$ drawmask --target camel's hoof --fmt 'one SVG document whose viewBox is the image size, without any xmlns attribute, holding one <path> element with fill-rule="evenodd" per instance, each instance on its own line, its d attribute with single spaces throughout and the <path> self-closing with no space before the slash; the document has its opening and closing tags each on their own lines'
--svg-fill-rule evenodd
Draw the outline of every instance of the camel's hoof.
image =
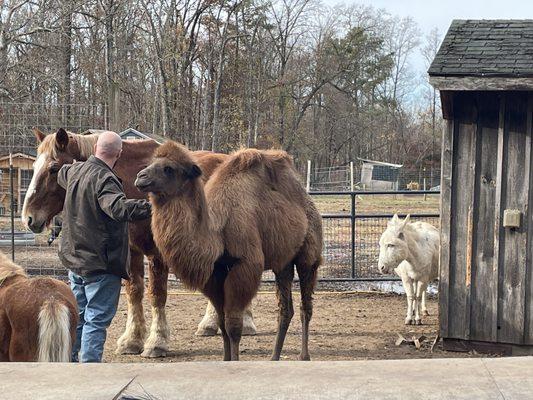
<svg viewBox="0 0 533 400">
<path fill-rule="evenodd" d="M 412 319 L 410 318 L 406 318 L 405 321 L 405 325 L 411 325 L 412 323 Z"/>
<path fill-rule="evenodd" d="M 423 315 L 425 316 L 429 316 L 430 315 L 428 311 L 427 310 L 423 310 Z"/>
<path fill-rule="evenodd" d="M 299 358 L 300 361 L 310 361 L 310 355 L 308 354 L 304 355 L 300 355 Z"/>
<path fill-rule="evenodd" d="M 168 349 L 159 347 L 156 347 L 152 348 L 148 348 L 140 355 L 145 358 L 159 358 L 166 357 Z"/>
<path fill-rule="evenodd" d="M 421 319 L 415 319 L 415 320 L 414 324 L 417 325 L 422 325 L 422 323 Z"/>
<path fill-rule="evenodd" d="M 204 327 L 198 327 L 198 328 L 195 334 L 197 336 L 216 336 L 218 332 L 218 327 L 216 326 L 214 327 L 210 326 L 206 326 Z"/>
<path fill-rule="evenodd" d="M 116 354 L 123 355 L 135 355 L 140 354 L 143 350 L 143 343 L 139 341 L 133 341 L 129 342 L 121 342 L 117 343 L 117 348 L 115 352 Z"/>
</svg>

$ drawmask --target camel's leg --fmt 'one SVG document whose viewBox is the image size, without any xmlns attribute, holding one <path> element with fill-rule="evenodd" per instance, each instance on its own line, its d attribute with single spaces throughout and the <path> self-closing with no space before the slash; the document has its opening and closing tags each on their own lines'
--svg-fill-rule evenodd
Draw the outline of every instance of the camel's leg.
<svg viewBox="0 0 533 400">
<path fill-rule="evenodd" d="M 239 361 L 239 347 L 242 334 L 243 322 L 243 313 L 257 293 L 260 283 L 261 277 L 263 270 L 263 262 L 240 261 L 234 265 L 228 273 L 224 283 L 224 303 L 225 329 L 229 337 L 231 354 L 231 361 Z"/>
<path fill-rule="evenodd" d="M 276 340 L 272 355 L 271 360 L 276 361 L 280 359 L 282 348 L 285 340 L 286 334 L 294 313 L 292 298 L 292 283 L 294 275 L 294 265 L 291 263 L 280 272 L 275 274 L 276 284 L 276 294 L 278 302 L 278 324 Z"/>
<path fill-rule="evenodd" d="M 149 260 L 149 292 L 152 309 L 152 321 L 149 336 L 144 345 L 144 350 L 141 356 L 150 358 L 161 357 L 165 357 L 168 351 L 169 329 L 167 322 L 165 308 L 167 297 L 168 269 L 162 261 L 158 257 L 154 257 Z"/>
<path fill-rule="evenodd" d="M 309 341 L 309 326 L 313 311 L 312 297 L 316 281 L 319 262 L 312 265 L 304 263 L 297 262 L 296 266 L 300 283 L 301 297 L 301 305 L 300 312 L 302 327 L 302 347 L 299 359 L 305 361 L 310 360 L 308 345 Z"/>
<path fill-rule="evenodd" d="M 422 292 L 422 313 L 424 316 L 428 316 L 430 315 L 427 309 L 426 302 L 427 289 Z"/>
<path fill-rule="evenodd" d="M 427 283 L 421 281 L 417 281 L 415 286 L 416 290 L 416 294 L 415 315 L 415 324 L 417 325 L 421 325 L 422 323 L 421 316 L 420 318 L 420 313 L 422 302 L 423 293 L 425 292 L 427 287 Z"/>
<path fill-rule="evenodd" d="M 9 346 L 11 338 L 11 326 L 6 314 L 3 310 L 0 309 L 0 362 L 5 362 L 10 361 L 9 356 Z"/>
<path fill-rule="evenodd" d="M 223 307 L 223 301 L 219 301 L 211 302 L 210 300 L 209 304 L 212 304 L 216 311 L 217 315 L 217 323 L 221 328 L 221 333 L 223 340 L 223 361 L 231 361 L 231 350 L 230 339 L 225 326 L 225 315 Z"/>
<path fill-rule="evenodd" d="M 206 308 L 205 313 L 203 318 L 199 324 L 197 330 L 195 334 L 198 336 L 215 336 L 217 333 L 219 328 L 218 321 L 218 315 L 216 310 L 211 301 L 209 301 Z"/>
<path fill-rule="evenodd" d="M 130 271 L 130 280 L 125 282 L 126 292 L 128 304 L 127 321 L 125 331 L 122 336 L 118 339 L 116 353 L 119 354 L 140 354 L 143 350 L 143 346 L 146 330 L 143 307 L 142 303 L 144 291 L 144 271 L 143 254 L 131 248 Z"/>
<path fill-rule="evenodd" d="M 407 311 L 405 320 L 405 324 L 408 325 L 412 323 L 413 311 L 413 305 L 415 293 L 414 284 L 413 280 L 406 275 L 401 275 L 403 286 L 406 293 L 407 301 Z"/>
<path fill-rule="evenodd" d="M 200 336 L 214 336 L 218 333 L 219 329 L 217 312 L 211 302 L 209 301 L 207 305 L 205 313 L 203 318 L 199 324 L 195 335 Z M 243 328 L 242 335 L 245 336 L 251 335 L 256 335 L 257 331 L 253 318 L 252 309 L 251 305 L 244 310 L 243 319 Z"/>
</svg>

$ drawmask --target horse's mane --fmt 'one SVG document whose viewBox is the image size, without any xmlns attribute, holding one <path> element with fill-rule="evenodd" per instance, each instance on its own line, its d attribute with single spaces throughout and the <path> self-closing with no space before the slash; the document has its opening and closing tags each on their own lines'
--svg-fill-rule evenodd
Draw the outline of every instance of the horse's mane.
<svg viewBox="0 0 533 400">
<path fill-rule="evenodd" d="M 0 282 L 10 277 L 18 275 L 23 276 L 27 276 L 23 268 L 19 266 L 14 263 L 6 256 L 0 251 Z"/>
<path fill-rule="evenodd" d="M 84 159 L 89 158 L 94 152 L 94 147 L 100 134 L 99 133 L 87 135 L 82 135 L 68 132 L 69 137 L 73 139 L 77 144 L 79 148 L 80 156 Z M 52 159 L 57 159 L 57 151 L 55 139 L 56 135 L 55 133 L 46 136 L 43 140 L 38 147 L 38 154 L 44 153 L 49 154 Z"/>
</svg>

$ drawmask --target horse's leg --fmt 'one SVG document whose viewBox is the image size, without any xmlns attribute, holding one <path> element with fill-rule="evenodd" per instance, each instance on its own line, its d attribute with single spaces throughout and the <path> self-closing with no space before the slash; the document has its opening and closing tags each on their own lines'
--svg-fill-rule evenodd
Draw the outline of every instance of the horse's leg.
<svg viewBox="0 0 533 400">
<path fill-rule="evenodd" d="M 209 300 L 206 309 L 204 316 L 199 324 L 195 335 L 200 336 L 215 336 L 218 332 L 219 327 L 218 322 L 218 316 L 215 308 Z M 253 318 L 252 309 L 251 303 L 244 312 L 243 317 L 243 328 L 242 335 L 245 336 L 251 335 L 256 335 L 257 331 Z"/>
<path fill-rule="evenodd" d="M 144 269 L 143 254 L 137 250 L 132 248 L 130 262 L 130 280 L 125 282 L 126 292 L 128 304 L 127 321 L 125 332 L 117 341 L 117 354 L 140 354 L 143 350 L 143 346 L 146 330 L 143 307 L 142 303 L 144 291 Z"/>
<path fill-rule="evenodd" d="M 294 265 L 291 263 L 285 267 L 282 271 L 275 273 L 276 287 L 276 294 L 278 302 L 278 326 L 275 344 L 271 358 L 271 360 L 276 361 L 280 359 L 281 352 L 289 325 L 294 314 L 291 289 L 294 275 Z"/>
<path fill-rule="evenodd" d="M 402 280 L 403 286 L 406 293 L 407 301 L 407 311 L 405 320 L 405 324 L 409 326 L 412 322 L 413 312 L 413 305 L 415 292 L 413 286 L 414 281 L 405 274 L 401 274 L 400 276 Z"/>
<path fill-rule="evenodd" d="M 141 356 L 150 358 L 161 357 L 165 357 L 168 351 L 169 329 L 167 322 L 165 308 L 167 297 L 168 268 L 159 257 L 155 256 L 149 258 L 149 292 L 152 309 L 152 321 L 150 329 L 150 333 L 148 338 L 144 345 L 144 351 Z"/>
<path fill-rule="evenodd" d="M 198 326 L 197 330 L 195 334 L 199 336 L 215 336 L 217 333 L 219 328 L 218 321 L 218 315 L 216 310 L 211 301 L 208 301 L 204 316 Z"/>
<path fill-rule="evenodd" d="M 317 270 L 319 266 L 319 261 L 318 261 L 311 265 L 297 261 L 296 266 L 300 283 L 301 297 L 301 306 L 300 311 L 302 327 L 302 347 L 299 359 L 305 361 L 310 360 L 309 350 L 308 349 L 309 326 L 313 311 L 312 296 L 315 287 L 317 275 Z"/>
<path fill-rule="evenodd" d="M 258 263 L 239 261 L 229 271 L 224 283 L 224 305 L 225 327 L 230 343 L 231 361 L 239 361 L 239 346 L 242 335 L 243 321 L 243 312 L 249 305 L 256 294 L 259 287 L 263 268 L 263 263 Z"/>
</svg>

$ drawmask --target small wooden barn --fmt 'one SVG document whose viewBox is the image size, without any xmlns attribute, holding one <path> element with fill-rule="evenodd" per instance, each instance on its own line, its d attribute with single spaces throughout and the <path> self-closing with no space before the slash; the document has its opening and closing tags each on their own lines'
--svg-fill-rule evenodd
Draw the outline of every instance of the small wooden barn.
<svg viewBox="0 0 533 400">
<path fill-rule="evenodd" d="M 402 167 L 402 165 L 359 158 L 357 159 L 362 162 L 361 169 L 361 179 L 360 184 L 364 189 L 377 190 L 398 190 L 398 180 L 399 172 Z"/>
<path fill-rule="evenodd" d="M 440 92 L 443 115 L 448 125 L 443 135 L 442 158 L 441 249 L 439 299 L 440 307 L 440 331 L 446 349 L 477 349 L 510 353 L 529 352 L 533 349 L 533 206 L 532 133 L 533 101 L 533 20 L 454 20 L 429 70 L 430 82 Z"/>
<path fill-rule="evenodd" d="M 36 152 L 19 152 L 12 154 L 12 159 L 14 170 L 13 180 L 15 209 L 16 214 L 21 212 L 22 207 L 27 190 L 33 175 L 33 164 L 36 158 Z M 11 207 L 10 182 L 9 161 L 9 154 L 0 154 L 0 216 L 9 214 Z"/>
</svg>

